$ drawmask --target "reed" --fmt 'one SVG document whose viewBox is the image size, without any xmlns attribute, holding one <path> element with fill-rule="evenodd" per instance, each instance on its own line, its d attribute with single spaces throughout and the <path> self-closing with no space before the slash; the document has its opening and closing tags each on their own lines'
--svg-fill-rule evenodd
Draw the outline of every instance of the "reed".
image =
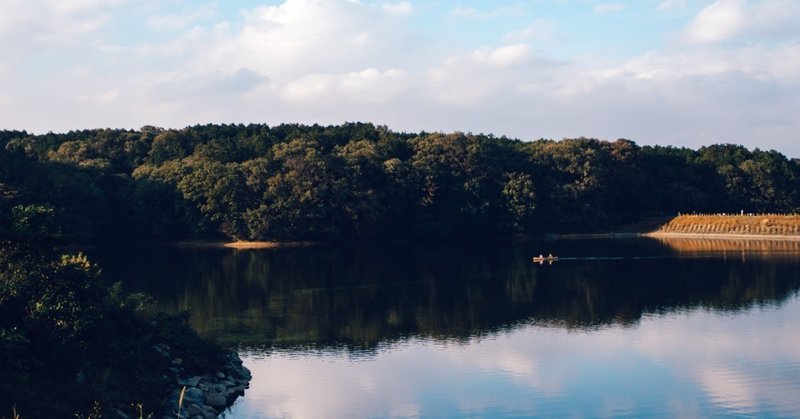
<svg viewBox="0 0 800 419">
<path fill-rule="evenodd" d="M 186 386 L 183 386 L 182 390 L 181 390 L 178 402 L 177 419 L 181 419 L 181 415 L 182 405 L 184 399 L 186 388 Z"/>
</svg>

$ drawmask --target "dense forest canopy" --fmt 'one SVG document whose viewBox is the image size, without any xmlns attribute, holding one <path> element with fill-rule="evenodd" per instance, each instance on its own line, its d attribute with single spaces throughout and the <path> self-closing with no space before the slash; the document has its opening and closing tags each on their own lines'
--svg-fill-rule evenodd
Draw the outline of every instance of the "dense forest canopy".
<svg viewBox="0 0 800 419">
<path fill-rule="evenodd" d="M 52 209 L 63 238 L 71 240 L 214 238 L 259 240 L 272 239 L 311 239 L 485 236 L 524 233 L 604 231 L 648 217 L 688 212 L 796 212 L 800 207 L 800 164 L 775 151 L 752 150 L 728 143 L 694 149 L 640 145 L 624 139 L 611 142 L 584 138 L 525 142 L 504 137 L 463 133 L 401 133 L 363 122 L 336 126 L 304 125 L 200 125 L 177 130 L 145 126 L 138 130 L 99 129 L 35 135 L 22 131 L 0 131 L 0 231 L 11 229 L 12 212 L 36 204 Z"/>
</svg>

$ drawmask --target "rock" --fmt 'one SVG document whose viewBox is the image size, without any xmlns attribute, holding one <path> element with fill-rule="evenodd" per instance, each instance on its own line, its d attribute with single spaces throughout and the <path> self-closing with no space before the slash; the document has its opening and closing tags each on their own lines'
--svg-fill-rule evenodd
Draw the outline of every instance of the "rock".
<svg viewBox="0 0 800 419">
<path fill-rule="evenodd" d="M 222 393 L 215 392 L 207 394 L 206 399 L 206 404 L 212 407 L 219 408 L 223 408 L 227 405 L 227 401 L 225 396 Z"/>
<path fill-rule="evenodd" d="M 225 378 L 225 374 L 220 371 L 217 371 L 215 375 L 216 375 L 216 377 L 220 379 L 224 379 Z"/>
<path fill-rule="evenodd" d="M 193 376 L 195 377 L 185 378 L 182 379 L 177 383 L 182 386 L 193 387 L 197 387 L 200 382 L 203 378 L 199 376 Z"/>
<path fill-rule="evenodd" d="M 193 387 L 188 387 L 185 392 L 184 397 L 184 405 L 189 405 L 193 403 L 202 404 L 205 397 L 203 393 L 200 389 Z"/>
<path fill-rule="evenodd" d="M 186 415 L 192 417 L 200 415 L 202 416 L 204 414 L 204 410 L 197 404 L 193 404 L 187 408 L 186 411 Z"/>
<path fill-rule="evenodd" d="M 183 363 L 182 359 L 180 358 L 176 358 L 172 360 L 172 365 L 182 365 Z"/>
</svg>

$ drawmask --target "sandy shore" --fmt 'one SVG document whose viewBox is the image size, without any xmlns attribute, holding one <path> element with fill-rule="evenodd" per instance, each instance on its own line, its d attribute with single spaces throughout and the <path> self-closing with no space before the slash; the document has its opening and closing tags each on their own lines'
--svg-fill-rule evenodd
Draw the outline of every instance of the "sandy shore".
<svg viewBox="0 0 800 419">
<path fill-rule="evenodd" d="M 266 249 L 275 248 L 298 247 L 302 247 L 318 245 L 320 243 L 312 242 L 288 242 L 266 241 L 244 241 L 228 242 L 206 241 L 182 241 L 174 243 L 173 244 L 178 247 L 189 248 L 228 248 L 244 250 L 247 249 Z"/>
</svg>

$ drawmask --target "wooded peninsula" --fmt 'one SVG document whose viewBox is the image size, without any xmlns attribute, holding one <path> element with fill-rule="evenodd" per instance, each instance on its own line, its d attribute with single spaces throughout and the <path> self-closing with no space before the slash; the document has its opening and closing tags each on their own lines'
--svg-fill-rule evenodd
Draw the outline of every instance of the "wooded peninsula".
<svg viewBox="0 0 800 419">
<path fill-rule="evenodd" d="M 800 210 L 800 164 L 776 151 L 752 150 L 733 144 L 710 145 L 697 150 L 667 146 L 640 146 L 630 140 L 603 141 L 587 138 L 526 141 L 473 133 L 403 133 L 366 123 L 347 123 L 336 126 L 304 125 L 199 125 L 176 130 L 146 126 L 138 130 L 100 129 L 35 135 L 22 131 L 0 131 L 0 230 L 13 228 L 12 223 L 36 224 L 37 214 L 49 213 L 64 240 L 76 242 L 115 240 L 175 240 L 193 238 L 220 240 L 311 240 L 480 237 L 559 232 L 603 232 L 650 217 L 688 213 L 793 213 Z"/>
</svg>

